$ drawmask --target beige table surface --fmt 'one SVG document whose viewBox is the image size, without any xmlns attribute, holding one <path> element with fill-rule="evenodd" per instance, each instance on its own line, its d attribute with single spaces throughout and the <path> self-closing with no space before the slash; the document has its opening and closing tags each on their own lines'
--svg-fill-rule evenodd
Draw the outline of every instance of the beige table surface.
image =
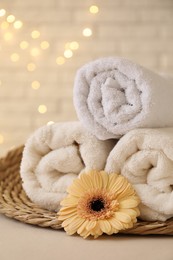
<svg viewBox="0 0 173 260">
<path fill-rule="evenodd" d="M 121 235 L 109 236 L 103 236 L 96 240 L 89 239 L 85 240 L 77 236 L 67 236 L 64 231 L 58 231 L 50 229 L 41 228 L 21 223 L 17 221 L 8 218 L 0 214 L 0 260 L 66 260 L 70 259 L 79 260 L 87 260 L 85 259 L 94 260 L 100 259 L 109 260 L 139 260 L 173 260 L 173 237 L 153 236 L 146 237 Z"/>
</svg>

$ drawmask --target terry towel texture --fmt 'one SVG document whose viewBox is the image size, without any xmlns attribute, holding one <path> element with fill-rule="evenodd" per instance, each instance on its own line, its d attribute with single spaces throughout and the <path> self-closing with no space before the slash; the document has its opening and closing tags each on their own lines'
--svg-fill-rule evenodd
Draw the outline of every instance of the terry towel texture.
<svg viewBox="0 0 173 260">
<path fill-rule="evenodd" d="M 115 142 L 111 140 L 104 142 L 97 139 L 91 134 L 87 132 L 83 128 L 79 122 L 68 122 L 66 123 L 57 123 L 47 126 L 45 126 L 39 129 L 30 137 L 25 146 L 21 166 L 21 175 L 23 182 L 23 187 L 30 199 L 35 203 L 46 209 L 58 211 L 60 201 L 65 197 L 67 188 L 82 170 L 97 169 L 102 170 L 105 166 L 105 164 L 108 154 L 115 144 Z"/>
<path fill-rule="evenodd" d="M 173 216 L 173 128 L 161 129 L 143 129 L 133 130 L 121 138 L 108 157 L 105 169 L 109 172 L 120 172 L 132 183 L 142 202 L 140 206 L 141 218 L 145 220 L 160 220 L 164 221 Z"/>
<path fill-rule="evenodd" d="M 74 104 L 79 118 L 82 123 L 87 129 L 101 140 L 105 140 L 111 138 L 118 138 L 125 134 L 130 130 L 137 128 L 147 128 L 168 127 L 173 126 L 173 109 L 169 109 L 173 102 L 173 84 L 170 80 L 126 59 L 117 57 L 112 57 L 108 58 L 102 58 L 84 65 L 77 73 L 74 86 Z"/>
</svg>

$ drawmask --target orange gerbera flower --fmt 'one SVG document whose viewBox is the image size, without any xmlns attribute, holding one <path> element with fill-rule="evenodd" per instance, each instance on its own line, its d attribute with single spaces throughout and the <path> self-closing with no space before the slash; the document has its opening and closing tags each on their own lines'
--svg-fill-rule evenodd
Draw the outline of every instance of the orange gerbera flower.
<svg viewBox="0 0 173 260">
<path fill-rule="evenodd" d="M 109 174 L 103 171 L 98 172 L 94 170 L 87 173 L 81 174 L 79 178 L 75 179 L 72 184 L 67 190 L 68 194 L 66 198 L 61 203 L 62 208 L 60 209 L 58 219 L 62 221 L 62 226 L 69 235 L 76 233 L 85 238 L 91 235 L 96 238 L 104 233 L 110 235 L 114 233 L 117 233 L 121 230 L 133 227 L 133 224 L 136 222 L 139 215 L 138 205 L 140 201 L 135 191 L 132 186 L 124 176 L 113 173 Z"/>
</svg>

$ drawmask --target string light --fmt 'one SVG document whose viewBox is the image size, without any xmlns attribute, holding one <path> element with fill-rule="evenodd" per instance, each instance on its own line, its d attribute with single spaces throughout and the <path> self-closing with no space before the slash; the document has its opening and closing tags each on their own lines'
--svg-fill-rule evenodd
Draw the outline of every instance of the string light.
<svg viewBox="0 0 173 260">
<path fill-rule="evenodd" d="M 4 34 L 4 38 L 6 41 L 10 41 L 13 37 L 12 33 L 8 32 Z"/>
<path fill-rule="evenodd" d="M 36 39 L 40 37 L 40 32 L 36 30 L 35 30 L 31 32 L 31 37 L 34 39 Z"/>
<path fill-rule="evenodd" d="M 38 81 L 33 81 L 31 85 L 31 87 L 35 90 L 39 89 L 40 87 L 40 82 Z"/>
<path fill-rule="evenodd" d="M 67 42 L 65 46 L 64 57 L 61 56 L 57 57 L 56 62 L 59 66 L 65 63 L 65 58 L 70 59 L 73 55 L 73 51 L 77 50 L 79 48 L 79 44 L 76 40 L 71 42 Z M 2 29 L 6 29 L 9 27 L 9 23 L 14 23 L 13 25 L 15 29 L 20 29 L 23 25 L 22 21 L 18 20 L 15 21 L 15 16 L 11 14 L 7 16 L 6 20 L 8 20 L 1 23 L 1 27 Z M 30 50 L 30 55 L 34 57 L 40 55 L 40 49 L 35 47 Z M 84 28 L 82 34 L 83 32 L 83 36 L 88 37 L 92 36 L 92 32 L 91 28 Z M 95 5 L 91 5 L 89 9 L 90 13 L 95 14 L 99 12 L 99 7 Z M 40 44 L 40 48 L 44 50 L 48 48 L 49 48 L 50 45 L 48 41 L 42 41 Z M 40 32 L 37 30 L 33 30 L 31 33 L 31 38 L 36 39 L 40 37 Z M 30 63 L 26 66 L 28 71 L 33 71 L 36 69 L 36 65 L 34 63 Z M 20 44 L 20 48 L 24 50 L 28 48 L 29 44 L 27 41 L 22 41 Z M 7 41 L 11 40 L 13 37 L 12 33 L 8 32 L 4 35 L 4 39 Z M 19 60 L 19 56 L 16 52 L 11 55 L 11 59 L 14 63 L 15 62 Z M 4 16 L 6 13 L 5 9 L 0 9 L 0 16 Z M 39 88 L 39 87 L 37 86 L 32 88 L 35 89 Z"/>
<path fill-rule="evenodd" d="M 56 63 L 59 65 L 63 65 L 65 62 L 65 58 L 61 56 L 59 56 L 58 58 L 57 56 Z"/>
<path fill-rule="evenodd" d="M 47 107 L 44 105 L 39 105 L 38 110 L 39 113 L 43 114 L 47 112 Z"/>
<path fill-rule="evenodd" d="M 1 133 L 0 135 L 0 144 L 3 144 L 4 142 L 4 137 Z"/>
<path fill-rule="evenodd" d="M 20 57 L 19 56 L 17 53 L 13 53 L 10 58 L 11 58 L 11 61 L 16 62 L 18 61 Z"/>
<path fill-rule="evenodd" d="M 15 20 L 15 16 L 14 15 L 11 15 L 7 16 L 7 22 L 9 23 L 13 23 Z"/>
<path fill-rule="evenodd" d="M 20 44 L 20 48 L 23 49 L 23 50 L 28 48 L 29 44 L 27 41 L 22 41 Z"/>
<path fill-rule="evenodd" d="M 83 31 L 83 36 L 88 37 L 90 37 L 92 34 L 92 30 L 89 28 L 85 28 Z"/>
<path fill-rule="evenodd" d="M 42 41 L 40 45 L 41 49 L 45 50 L 45 49 L 49 48 L 50 45 L 49 44 L 47 41 Z"/>
<path fill-rule="evenodd" d="M 49 125 L 51 125 L 55 123 L 54 121 L 50 121 L 46 124 Z"/>
<path fill-rule="evenodd" d="M 73 52 L 69 49 L 68 49 L 64 51 L 64 57 L 67 58 L 71 58 L 73 56 Z"/>
<path fill-rule="evenodd" d="M 35 57 L 40 55 L 40 50 L 37 48 L 32 48 L 30 51 L 31 56 Z"/>
<path fill-rule="evenodd" d="M 1 17 L 5 16 L 6 12 L 6 10 L 4 9 L 0 9 L 0 17 Z"/>
<path fill-rule="evenodd" d="M 100 11 L 99 10 L 98 6 L 94 5 L 92 5 L 92 7 L 91 5 L 89 9 L 90 13 L 95 14 L 96 14 Z"/>
<path fill-rule="evenodd" d="M 18 20 L 19 21 L 15 21 L 13 25 L 15 29 L 20 29 L 23 25 L 23 23 L 22 22 Z"/>
<path fill-rule="evenodd" d="M 36 65 L 33 63 L 29 63 L 27 66 L 27 70 L 31 72 L 35 70 L 36 69 Z"/>
<path fill-rule="evenodd" d="M 56 60 L 57 65 L 62 65 L 66 62 L 66 58 L 71 58 L 73 55 L 73 51 L 78 50 L 79 46 L 79 44 L 77 41 L 74 41 L 66 43 L 64 53 L 64 58 L 62 54 L 62 56 L 58 56 Z M 0 24 L 0 28 L 3 30 L 8 30 L 9 26 L 11 26 L 17 30 L 23 27 L 23 22 L 19 20 L 16 20 L 15 16 L 11 14 L 10 13 Z M 50 45 L 48 41 L 44 40 L 37 44 L 41 45 L 30 49 L 29 51 L 30 55 L 34 57 L 38 56 L 41 52 L 41 48 L 43 50 L 49 49 Z M 47 106 L 43 104 L 40 104 L 37 109 L 40 114 L 45 114 L 47 111 Z M 5 41 L 10 41 L 14 37 L 12 32 L 8 31 L 7 32 L 5 31 L 4 36 Z M 29 46 L 30 45 L 28 41 L 22 40 L 19 45 L 22 50 L 26 50 Z M 36 64 L 32 62 L 31 62 L 27 64 L 27 69 L 30 73 L 31 72 L 36 70 Z M 36 90 L 40 88 L 40 82 L 36 80 L 35 80 L 31 82 L 31 86 L 33 90 Z M 95 14 L 99 12 L 99 7 L 95 5 L 91 5 L 89 10 L 91 14 Z M 89 28 L 85 28 L 82 33 L 84 37 L 90 37 L 92 34 L 92 30 Z M 30 34 L 33 40 L 34 39 L 38 39 L 40 36 L 40 32 L 37 30 L 33 30 Z M 18 53 L 12 53 L 10 57 L 11 61 L 15 62 L 19 61 L 20 57 Z M 6 15 L 6 10 L 4 9 L 0 9 L 0 17 L 2 17 Z M 0 144 L 4 143 L 4 137 L 1 133 L 0 136 Z M 54 124 L 54 121 L 51 121 L 47 122 L 47 126 L 48 125 Z M 2 81 L 0 79 L 0 86 L 2 85 Z M 13 22 L 13 25 L 9 25 L 12 24 Z"/>
<path fill-rule="evenodd" d="M 9 23 L 5 21 L 4 20 L 1 24 L 1 29 L 6 30 L 4 29 L 8 29 L 9 25 Z"/>
</svg>

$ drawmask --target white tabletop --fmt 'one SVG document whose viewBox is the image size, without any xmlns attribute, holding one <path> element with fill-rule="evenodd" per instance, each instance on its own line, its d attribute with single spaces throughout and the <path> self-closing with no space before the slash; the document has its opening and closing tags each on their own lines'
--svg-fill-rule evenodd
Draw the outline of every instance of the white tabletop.
<svg viewBox="0 0 173 260">
<path fill-rule="evenodd" d="M 74 260 L 130 260 L 173 260 L 173 237 L 166 236 L 129 236 L 125 235 L 103 236 L 95 240 L 91 239 L 84 240 L 84 239 L 78 236 L 68 236 L 64 231 L 42 228 L 22 223 L 4 216 L 0 214 L 0 259 L 3 260 Z"/>
</svg>

